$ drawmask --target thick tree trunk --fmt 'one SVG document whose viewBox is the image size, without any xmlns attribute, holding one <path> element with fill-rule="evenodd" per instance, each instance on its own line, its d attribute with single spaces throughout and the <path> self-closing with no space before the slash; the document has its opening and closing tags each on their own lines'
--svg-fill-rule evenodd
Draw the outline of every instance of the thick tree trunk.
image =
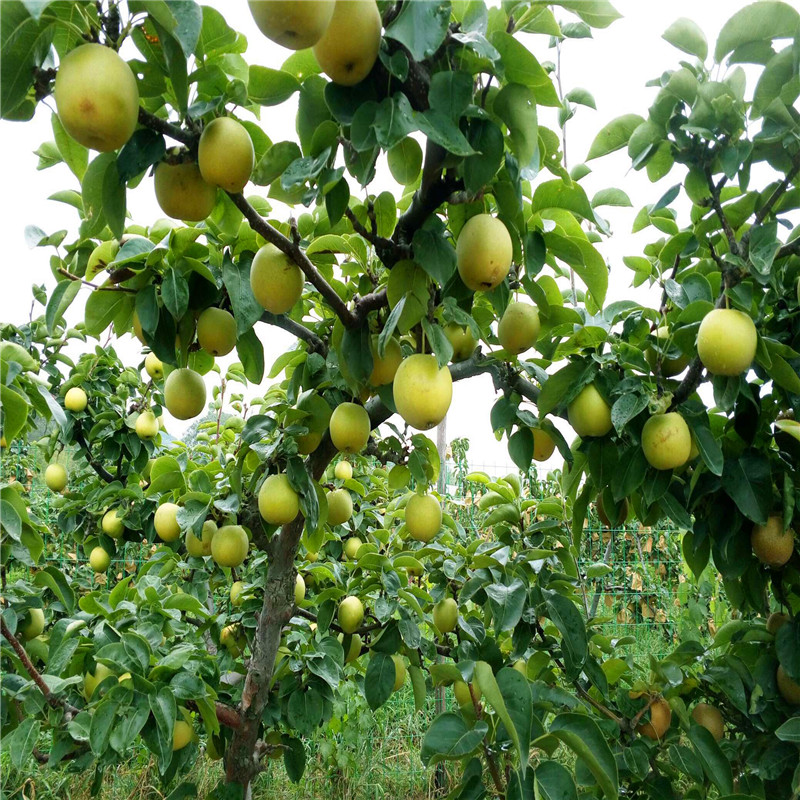
<svg viewBox="0 0 800 800">
<path fill-rule="evenodd" d="M 252 654 L 243 692 L 240 709 L 242 724 L 234 732 L 224 758 L 227 783 L 243 785 L 246 799 L 251 795 L 251 783 L 260 770 L 260 766 L 257 746 L 261 736 L 261 718 L 268 701 L 273 672 L 284 628 L 294 613 L 295 559 L 305 520 L 300 514 L 293 522 L 283 527 L 269 543 L 269 564 L 262 608 L 252 647 Z M 318 448 L 307 460 L 307 466 L 313 479 L 318 481 L 337 452 L 326 434 Z M 449 368 L 455 381 L 489 370 L 490 363 L 477 354 L 469 359 Z M 373 430 L 390 417 L 391 413 L 376 396 L 366 404 Z M 247 509 L 244 515 L 257 523 L 258 515 L 256 500 L 252 499 L 253 507 Z"/>
</svg>

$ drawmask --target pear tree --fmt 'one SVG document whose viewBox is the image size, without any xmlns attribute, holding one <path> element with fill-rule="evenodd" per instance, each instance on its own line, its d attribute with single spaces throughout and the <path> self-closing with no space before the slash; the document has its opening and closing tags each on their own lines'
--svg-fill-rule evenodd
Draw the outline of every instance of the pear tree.
<svg viewBox="0 0 800 800">
<path fill-rule="evenodd" d="M 451 798 L 788 797 L 796 793 L 800 690 L 800 565 L 794 533 L 800 520 L 800 227 L 800 134 L 797 8 L 776 0 L 745 5 L 726 22 L 712 48 L 695 23 L 678 19 L 662 36 L 677 49 L 674 67 L 650 79 L 653 102 L 601 127 L 584 161 L 567 169 L 560 130 L 595 101 L 586 89 L 563 90 L 554 53 L 613 24 L 620 16 L 608 0 L 508 0 L 488 8 L 481 0 L 251 0 L 252 26 L 237 32 L 217 9 L 189 1 L 5 2 L 0 5 L 0 105 L 3 119 L 26 125 L 43 102 L 52 112 L 53 139 L 37 149 L 41 170 L 64 163 L 72 178 L 52 199 L 75 210 L 72 231 L 27 231 L 50 255 L 50 275 L 33 275 L 35 314 L 0 326 L 0 393 L 3 447 L 19 442 L 40 449 L 54 517 L 49 523 L 18 481 L 0 484 L 2 601 L 2 739 L 12 767 L 85 772 L 96 795 L 117 765 L 142 747 L 154 756 L 166 792 L 196 793 L 187 776 L 199 756 L 222 760 L 216 798 L 248 798 L 273 757 L 299 782 L 306 768 L 307 749 L 346 680 L 377 710 L 396 691 L 411 691 L 419 709 L 442 686 L 453 702 L 431 722 L 418 753 L 424 765 L 452 762 Z M 636 660 L 603 632 L 592 594 L 602 593 L 607 564 L 585 565 L 585 523 L 594 506 L 607 524 L 669 522 L 681 530 L 687 577 L 717 573 L 736 616 L 708 637 L 686 638 L 665 659 Z M 429 432 L 451 408 L 454 383 L 490 375 L 497 395 L 486 421 L 522 472 L 557 453 L 562 463 L 552 497 L 531 498 L 517 476 L 471 475 L 481 537 L 466 530 L 437 482 L 443 465 Z M 619 186 L 587 195 L 585 180 L 596 160 L 622 149 L 654 185 L 653 200 L 637 212 L 633 228 L 650 236 L 642 251 L 607 264 L 601 244 L 614 235 L 602 209 L 631 202 Z M 129 197 L 149 192 L 167 217 L 144 226 L 127 214 Z M 53 529 L 81 556 L 65 570 L 45 557 Z M 641 288 L 640 300 L 607 302 L 610 270 Z M 276 327 L 295 342 L 269 367 L 263 345 Z M 267 122 L 275 114 L 294 115 L 296 136 L 273 142 Z M 257 64 L 264 35 L 287 51 L 279 69 Z M 197 420 L 193 435 L 175 439 L 163 427 L 164 409 L 178 420 Z M 138 361 L 123 363 L 114 344 L 122 336 L 137 341 Z"/>
</svg>

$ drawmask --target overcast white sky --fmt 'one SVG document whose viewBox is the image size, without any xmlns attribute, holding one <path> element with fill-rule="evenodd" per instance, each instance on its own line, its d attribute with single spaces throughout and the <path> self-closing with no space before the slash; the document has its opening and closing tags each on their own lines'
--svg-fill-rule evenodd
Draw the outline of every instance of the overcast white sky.
<svg viewBox="0 0 800 800">
<path fill-rule="evenodd" d="M 722 24 L 738 9 L 748 4 L 742 0 L 673 0 L 668 4 L 642 0 L 611 0 L 624 17 L 605 30 L 595 32 L 593 39 L 567 40 L 562 51 L 562 79 L 565 92 L 578 86 L 589 90 L 596 100 L 597 112 L 582 106 L 568 125 L 568 158 L 570 167 L 583 160 L 597 131 L 610 120 L 627 112 L 645 115 L 655 92 L 644 84 L 687 57 L 661 39 L 661 34 L 678 17 L 690 17 L 706 32 L 711 49 Z M 31 283 L 45 283 L 50 292 L 55 283 L 48 266 L 51 250 L 27 248 L 24 237 L 25 225 L 34 224 L 49 233 L 68 228 L 72 240 L 77 229 L 77 214 L 71 207 L 45 199 L 60 189 L 80 187 L 64 165 L 36 173 L 37 157 L 32 154 L 41 142 L 52 139 L 49 109 L 41 105 L 33 122 L 23 124 L 0 121 L 0 172 L 4 177 L 2 290 L 0 294 L 0 320 L 19 324 L 27 319 L 31 304 Z M 654 187 L 643 172 L 631 172 L 625 150 L 589 164 L 594 171 L 581 182 L 590 197 L 601 188 L 616 186 L 624 189 L 633 201 L 633 209 L 604 208 L 600 211 L 610 220 L 614 236 L 600 248 L 612 267 L 608 302 L 625 298 L 647 302 L 647 290 L 630 288 L 631 274 L 621 261 L 623 255 L 636 255 L 654 235 L 652 229 L 636 235 L 630 233 L 635 214 L 644 204 L 655 202 L 665 189 L 677 182 L 677 171 Z M 471 466 L 511 467 L 505 442 L 496 442 L 489 421 L 489 410 L 496 399 L 490 378 L 483 376 L 455 385 L 453 402 L 447 421 L 447 440 L 467 436 L 471 443 L 469 455 Z M 250 44 L 246 56 L 251 63 L 277 68 L 290 53 L 264 38 L 257 29 L 243 0 L 206 0 L 222 12 L 229 24 L 246 35 Z M 136 223 L 148 225 L 163 215 L 154 200 L 151 178 L 146 178 L 136 190 L 128 191 L 128 207 Z M 265 109 L 260 122 L 273 142 L 294 137 L 294 104 Z M 292 337 L 277 328 L 260 325 L 256 328 L 264 345 L 267 365 L 292 344 Z M 527 35 L 522 39 L 541 61 L 555 60 L 555 51 L 547 49 L 548 37 Z M 114 346 L 126 363 L 138 363 L 141 357 L 137 341 L 127 335 Z M 67 317 L 73 322 L 80 317 L 87 290 L 82 291 Z M 393 183 L 384 167 L 372 192 L 377 193 Z M 178 436 L 189 424 L 167 419 L 167 429 Z M 236 360 L 235 353 L 218 361 L 223 370 L 229 362 Z M 554 6 L 558 20 L 575 19 Z M 248 396 L 260 394 L 256 387 L 249 387 Z M 210 372 L 209 383 L 219 378 Z M 560 465 L 556 457 L 548 467 Z M 259 189 L 250 185 L 244 193 Z M 44 312 L 38 305 L 33 314 Z"/>
</svg>

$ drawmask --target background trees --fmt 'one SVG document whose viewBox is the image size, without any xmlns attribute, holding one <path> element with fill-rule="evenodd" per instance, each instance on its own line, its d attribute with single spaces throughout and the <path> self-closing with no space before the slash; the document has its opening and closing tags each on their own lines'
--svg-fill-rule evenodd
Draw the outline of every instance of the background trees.
<svg viewBox="0 0 800 800">
<path fill-rule="evenodd" d="M 611 231 L 598 209 L 628 200 L 616 187 L 589 198 L 580 184 L 589 166 L 565 167 L 559 134 L 539 118 L 557 108 L 561 127 L 586 95 L 563 97 L 538 47 L 609 25 L 618 15 L 608 3 L 381 3 L 253 3 L 261 30 L 302 47 L 278 71 L 246 63 L 243 38 L 213 9 L 184 2 L 2 4 L 2 116 L 23 121 L 54 91 L 54 143 L 42 147 L 43 164 L 65 161 L 81 184 L 57 195 L 80 215 L 78 238 L 42 234 L 58 284 L 39 318 L 3 328 L 1 396 L 6 444 L 48 419 L 47 460 L 69 443 L 82 452 L 59 503 L 58 528 L 72 535 L 100 574 L 123 541 L 156 545 L 139 571 L 105 584 L 77 585 L 53 566 L 4 587 L 3 632 L 13 680 L 4 685 L 4 720 L 13 762 L 23 763 L 42 734 L 51 746 L 48 761 L 95 769 L 95 781 L 141 737 L 169 782 L 193 762 L 201 721 L 206 752 L 225 756 L 225 797 L 248 792 L 265 756 L 282 754 L 290 777 L 303 774 L 305 737 L 330 716 L 333 695 L 347 675 L 362 671 L 365 699 L 377 708 L 408 679 L 419 702 L 434 685 L 455 685 L 460 709 L 436 717 L 421 748 L 422 761 L 457 760 L 464 766 L 456 797 L 553 795 L 666 796 L 673 792 L 787 796 L 797 782 L 792 773 L 800 659 L 794 618 L 770 630 L 755 615 L 797 604 L 793 524 L 798 482 L 798 247 L 790 216 L 797 204 L 797 11 L 783 2 L 761 2 L 740 11 L 724 26 L 711 57 L 702 31 L 681 19 L 664 36 L 691 59 L 656 79 L 651 109 L 613 120 L 596 135 L 587 162 L 626 147 L 634 166 L 655 181 L 675 173 L 675 185 L 638 213 L 635 228 L 655 231 L 643 254 L 624 259 L 635 283 L 662 287 L 658 309 L 630 301 L 605 304 L 609 270 L 595 245 Z M 683 554 L 697 576 L 713 558 L 730 601 L 746 616 L 719 633 L 711 651 L 686 641 L 664 662 L 625 664 L 594 637 L 577 562 L 590 503 L 610 521 L 668 519 L 685 530 Z M 486 373 L 499 393 L 489 421 L 522 471 L 552 447 L 564 457 L 558 501 L 536 509 L 514 476 L 488 483 L 480 502 L 489 539 L 471 542 L 435 496 L 440 455 L 425 433 L 445 418 L 454 382 Z M 2 564 L 37 564 L 43 526 L 15 485 L 3 492 Z M 238 356 L 211 399 L 216 416 L 191 445 L 164 442 L 156 428 L 165 406 L 178 419 L 195 419 L 207 408 L 203 375 L 234 346 Z M 234 385 L 262 381 L 268 325 L 288 330 L 298 341 L 272 368 L 286 378 L 255 403 L 235 394 L 241 417 L 222 418 L 222 397 Z M 185 220 L 141 227 L 125 218 L 128 192 L 149 191 L 150 169 L 163 212 Z M 272 142 L 254 117 L 298 94 L 297 140 Z M 129 332 L 142 341 L 145 373 L 121 363 L 107 342 Z M 42 636 L 47 625 L 47 663 L 39 670 L 20 641 Z M 83 326 L 69 331 L 62 318 L 88 284 Z M 377 162 L 385 159 L 400 192 L 372 191 Z M 71 360 L 70 339 L 107 336 L 92 352 Z M 720 746 L 718 718 L 696 700 L 726 705 L 728 733 Z M 548 418 L 565 415 L 580 438 L 569 444 Z M 680 196 L 692 202 L 688 223 L 673 209 Z M 354 475 L 337 452 L 357 457 Z M 127 65 L 116 49 L 136 47 Z"/>
</svg>

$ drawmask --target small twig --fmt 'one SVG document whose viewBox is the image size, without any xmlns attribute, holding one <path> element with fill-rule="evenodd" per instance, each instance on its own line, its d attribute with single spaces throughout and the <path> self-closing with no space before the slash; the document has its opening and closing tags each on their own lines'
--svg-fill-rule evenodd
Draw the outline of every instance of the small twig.
<svg viewBox="0 0 800 800">
<path fill-rule="evenodd" d="M 323 356 L 327 354 L 327 345 L 324 340 L 301 323 L 295 321 L 285 315 L 276 315 L 270 312 L 264 311 L 261 317 L 261 321 L 282 329 L 305 341 L 309 344 L 309 350 L 318 352 Z"/>
<path fill-rule="evenodd" d="M 143 125 L 159 133 L 163 134 L 192 148 L 195 147 L 199 139 L 198 135 L 185 130 L 178 125 L 171 123 L 140 107 L 138 117 L 138 121 Z"/>
<path fill-rule="evenodd" d="M 250 224 L 253 230 L 290 257 L 301 270 L 309 281 L 320 293 L 346 327 L 351 328 L 358 326 L 358 321 L 334 288 L 329 284 L 303 251 L 298 243 L 292 241 L 271 225 L 257 212 L 241 193 L 229 193 L 230 198 L 243 214 Z"/>
<path fill-rule="evenodd" d="M 80 424 L 77 420 L 74 425 L 73 434 L 76 442 L 82 449 L 89 464 L 99 477 L 108 483 L 112 483 L 117 479 L 99 462 L 92 455 L 90 447 L 86 441 Z M 126 481 L 125 476 L 121 476 L 119 480 L 124 486 Z"/>
<path fill-rule="evenodd" d="M 99 286 L 78 276 L 73 274 L 63 267 L 59 267 L 57 270 L 58 273 L 63 275 L 70 280 L 79 282 L 91 288 L 96 291 L 121 292 L 135 294 L 137 290 L 125 287 L 117 286 Z"/>
<path fill-rule="evenodd" d="M 740 247 L 729 221 L 723 210 L 720 199 L 721 184 L 717 185 L 714 182 L 710 166 L 705 166 L 705 172 L 706 180 L 711 194 L 710 203 L 721 224 L 729 245 L 730 252 L 734 255 L 740 255 Z"/>
</svg>

